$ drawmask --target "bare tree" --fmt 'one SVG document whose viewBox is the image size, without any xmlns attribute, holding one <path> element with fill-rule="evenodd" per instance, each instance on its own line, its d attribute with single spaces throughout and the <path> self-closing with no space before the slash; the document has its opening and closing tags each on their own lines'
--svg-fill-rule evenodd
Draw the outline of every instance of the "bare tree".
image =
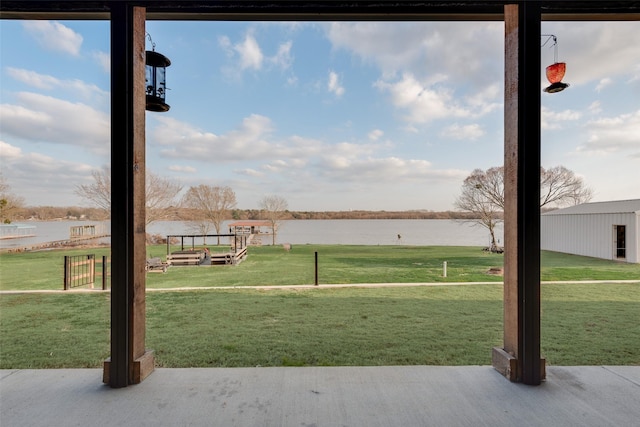
<svg viewBox="0 0 640 427">
<path fill-rule="evenodd" d="M 587 202 L 593 198 L 593 190 L 585 185 L 583 179 L 575 175 L 575 173 L 562 166 L 557 166 L 546 170 L 541 168 L 541 201 L 540 206 L 553 205 L 558 206 L 575 205 Z"/>
<path fill-rule="evenodd" d="M 211 222 L 207 219 L 201 210 L 193 210 L 189 221 L 187 222 L 189 230 L 197 234 L 203 235 L 207 235 L 211 230 L 213 226 Z M 203 244 L 207 244 L 205 236 L 203 239 Z"/>
<path fill-rule="evenodd" d="M 172 219 L 174 215 L 176 197 L 182 189 L 182 185 L 175 181 L 167 178 L 161 177 L 151 172 L 147 171 L 146 175 L 145 186 L 146 211 L 145 222 L 147 226 L 155 221 Z M 80 185 L 76 186 L 75 193 L 79 196 L 93 203 L 105 211 L 106 215 L 110 215 L 111 209 L 111 173 L 110 168 L 106 167 L 101 170 L 92 172 L 92 176 L 94 180 L 93 184 Z"/>
<path fill-rule="evenodd" d="M 263 197 L 260 202 L 260 207 L 263 217 L 270 222 L 272 230 L 272 244 L 275 245 L 277 233 L 282 221 L 286 216 L 286 212 L 288 208 L 288 203 L 283 197 L 275 195 L 270 195 Z"/>
<path fill-rule="evenodd" d="M 175 215 L 175 205 L 177 196 L 183 188 L 181 184 L 176 181 L 167 178 L 161 177 L 151 172 L 147 171 L 145 185 L 146 211 L 146 224 L 147 226 L 153 222 L 157 221 L 174 219 Z"/>
<path fill-rule="evenodd" d="M 75 193 L 82 198 L 94 204 L 104 211 L 109 217 L 111 209 L 111 173 L 110 168 L 106 167 L 101 170 L 96 170 L 92 171 L 92 176 L 95 181 L 91 184 L 82 184 L 76 186 Z"/>
<path fill-rule="evenodd" d="M 455 206 L 459 209 L 473 213 L 477 218 L 475 222 L 485 227 L 490 231 L 492 250 L 495 246 L 494 226 L 501 221 L 501 215 L 504 210 L 504 167 L 493 167 L 484 171 L 480 169 L 474 170 L 464 181 L 461 194 L 455 202 Z M 592 197 L 592 190 L 584 184 L 583 180 L 574 173 L 563 166 L 557 166 L 546 170 L 541 167 L 540 180 L 541 185 L 540 192 L 540 206 L 554 206 L 573 205 L 588 202 Z"/>
<path fill-rule="evenodd" d="M 462 187 L 462 193 L 455 202 L 455 206 L 462 210 L 472 212 L 477 218 L 470 221 L 488 229 L 491 239 L 490 251 L 496 251 L 497 247 L 495 235 L 495 228 L 502 220 L 500 215 L 504 207 L 503 184 L 503 176 L 501 168 L 492 168 L 485 172 L 479 169 L 474 170 L 465 180 Z"/>
<path fill-rule="evenodd" d="M 228 186 L 223 187 L 217 186 L 200 185 L 198 186 L 189 188 L 182 201 L 184 206 L 199 210 L 205 219 L 213 224 L 217 234 L 220 234 L 221 227 L 224 220 L 230 218 L 230 211 L 236 207 L 236 196 L 234 191 Z M 216 243 L 220 244 L 219 236 Z"/>
<path fill-rule="evenodd" d="M 0 219 L 2 223 L 9 224 L 18 211 L 24 207 L 24 200 L 23 198 L 12 193 L 11 189 L 4 176 L 0 172 Z"/>
</svg>

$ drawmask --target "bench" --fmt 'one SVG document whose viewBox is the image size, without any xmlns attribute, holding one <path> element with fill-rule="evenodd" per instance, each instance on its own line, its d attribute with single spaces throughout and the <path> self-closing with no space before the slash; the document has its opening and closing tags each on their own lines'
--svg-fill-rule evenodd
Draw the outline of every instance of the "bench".
<svg viewBox="0 0 640 427">
<path fill-rule="evenodd" d="M 159 258 L 151 258 L 146 260 L 146 263 L 145 270 L 149 272 L 159 272 L 166 273 L 169 264 L 164 262 Z"/>
<path fill-rule="evenodd" d="M 205 253 L 198 251 L 177 251 L 167 256 L 167 262 L 171 265 L 200 265 L 205 258 Z"/>
</svg>

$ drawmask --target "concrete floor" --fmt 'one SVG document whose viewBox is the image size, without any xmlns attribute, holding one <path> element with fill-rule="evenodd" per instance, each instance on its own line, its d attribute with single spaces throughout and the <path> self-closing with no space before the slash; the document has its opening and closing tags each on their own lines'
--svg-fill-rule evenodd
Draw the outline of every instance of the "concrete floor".
<svg viewBox="0 0 640 427">
<path fill-rule="evenodd" d="M 97 369 L 21 370 L 0 370 L 0 425 L 4 427 L 21 426 L 284 426 L 493 426 L 640 426 L 640 366 L 547 367 L 547 382 L 537 387 L 509 382 L 492 368 L 485 366 L 442 367 L 430 366 L 396 366 L 389 367 L 224 368 L 158 369 L 141 384 L 121 389 L 112 389 L 101 383 L 102 370 Z"/>
</svg>

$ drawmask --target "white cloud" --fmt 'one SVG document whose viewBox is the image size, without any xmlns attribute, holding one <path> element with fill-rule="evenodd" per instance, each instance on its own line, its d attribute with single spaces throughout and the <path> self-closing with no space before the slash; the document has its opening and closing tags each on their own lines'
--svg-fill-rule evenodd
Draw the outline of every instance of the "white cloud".
<svg viewBox="0 0 640 427">
<path fill-rule="evenodd" d="M 404 74 L 401 80 L 394 82 L 378 81 L 373 85 L 380 90 L 389 93 L 394 106 L 407 112 L 405 119 L 411 123 L 425 123 L 448 117 L 468 117 L 472 112 L 456 104 L 451 92 L 445 88 L 437 84 L 439 80 L 445 80 L 441 75 L 431 81 L 422 82 L 410 74 Z"/>
<path fill-rule="evenodd" d="M 602 108 L 601 103 L 600 101 L 594 101 L 588 106 L 588 110 L 590 114 L 598 114 L 602 112 Z"/>
<path fill-rule="evenodd" d="M 101 52 L 95 52 L 91 55 L 94 59 L 103 70 L 104 72 L 109 73 L 110 71 L 110 65 L 111 59 L 110 54 L 111 53 L 99 51 Z"/>
<path fill-rule="evenodd" d="M 333 182 L 365 185 L 370 188 L 373 183 L 384 183 L 393 182 L 398 185 L 415 181 L 419 182 L 457 179 L 462 180 L 469 172 L 453 169 L 434 169 L 430 161 L 417 159 L 405 159 L 397 157 L 387 157 L 383 158 L 371 157 L 362 157 L 356 158 L 337 155 L 332 153 L 322 157 L 317 166 L 323 178 Z"/>
<path fill-rule="evenodd" d="M 502 59 L 496 61 L 496 52 L 502 52 L 504 35 L 503 24 L 495 22 L 405 22 L 401 23 L 381 22 L 334 22 L 324 26 L 328 38 L 336 49 L 343 49 L 366 62 L 372 63 L 380 67 L 384 79 L 389 79 L 401 72 L 409 72 L 421 78 L 428 74 L 449 74 L 455 82 L 470 82 L 478 88 L 502 78 Z"/>
<path fill-rule="evenodd" d="M 250 177 L 254 177 L 259 178 L 264 176 L 265 174 L 264 173 L 254 169 L 250 168 L 247 168 L 243 169 L 237 169 L 233 172 L 239 175 L 244 175 Z"/>
<path fill-rule="evenodd" d="M 640 22 L 636 21 L 600 22 L 543 22 L 543 33 L 554 33 L 558 39 L 558 60 L 567 64 L 566 77 L 562 80 L 574 86 L 594 81 L 599 82 L 604 79 L 612 79 L 617 76 L 633 76 L 640 57 Z M 542 59 L 544 64 L 552 63 L 552 50 L 542 50 Z"/>
<path fill-rule="evenodd" d="M 275 65 L 279 68 L 284 70 L 290 68 L 293 62 L 293 58 L 291 53 L 291 49 L 293 44 L 292 41 L 288 41 L 279 45 L 277 53 L 272 57 L 268 58 L 269 62 Z"/>
<path fill-rule="evenodd" d="M 65 53 L 77 57 L 80 53 L 80 49 L 83 41 L 83 37 L 71 29 L 56 21 L 46 21 L 40 20 L 38 21 L 24 21 L 23 25 L 29 34 L 35 38 L 40 45 L 47 49 L 52 51 Z"/>
<path fill-rule="evenodd" d="M 50 91 L 56 89 L 61 89 L 87 100 L 93 100 L 98 103 L 106 103 L 109 98 L 109 92 L 101 89 L 94 84 L 89 84 L 77 79 L 65 80 L 59 79 L 52 76 L 42 74 L 32 71 L 18 68 L 8 67 L 7 74 L 16 80 L 35 88 Z"/>
<path fill-rule="evenodd" d="M 601 79 L 595 89 L 597 91 L 595 92 L 600 92 L 604 89 L 609 86 L 613 83 L 613 80 L 612 79 L 607 77 L 608 78 L 605 78 Z"/>
<path fill-rule="evenodd" d="M 462 126 L 458 124 L 454 124 L 444 129 L 441 133 L 442 137 L 461 140 L 474 140 L 484 135 L 486 133 L 479 124 L 474 124 L 466 125 Z"/>
<path fill-rule="evenodd" d="M 252 34 L 247 34 L 243 42 L 239 43 L 234 46 L 234 50 L 240 55 L 240 67 L 242 70 L 249 69 L 260 70 L 262 67 L 264 56 L 256 40 Z"/>
<path fill-rule="evenodd" d="M 334 93 L 337 97 L 341 97 L 345 92 L 345 88 L 341 85 L 339 76 L 335 71 L 330 71 L 329 74 L 327 86 L 329 92 Z"/>
<path fill-rule="evenodd" d="M 630 83 L 640 81 L 640 62 L 633 67 L 633 73 L 632 71 L 631 76 L 628 81 Z"/>
<path fill-rule="evenodd" d="M 382 130 L 378 129 L 374 129 L 368 133 L 368 138 L 373 141 L 376 141 L 381 138 L 384 134 L 384 133 Z"/>
<path fill-rule="evenodd" d="M 32 71 L 10 67 L 7 67 L 6 71 L 9 76 L 19 81 L 28 85 L 40 89 L 49 90 L 61 85 L 60 80 L 54 77 L 37 73 Z"/>
<path fill-rule="evenodd" d="M 490 113 L 503 107 L 502 87 L 499 83 L 495 83 L 482 88 L 477 92 L 471 94 L 464 99 L 465 102 L 471 110 L 474 117 L 479 117 Z"/>
<path fill-rule="evenodd" d="M 193 167 L 190 166 L 172 165 L 167 168 L 171 171 L 175 172 L 179 172 L 193 174 L 197 172 L 197 169 Z"/>
<path fill-rule="evenodd" d="M 623 114 L 615 117 L 603 118 L 591 121 L 587 125 L 589 136 L 588 140 L 585 144 L 578 147 L 578 152 L 589 153 L 604 153 L 623 152 L 635 157 L 640 153 L 640 109 L 633 113 Z"/>
<path fill-rule="evenodd" d="M 4 134 L 12 135 L 21 139 L 69 145 L 88 148 L 100 154 L 109 154 L 110 138 L 110 120 L 109 115 L 94 109 L 86 104 L 74 103 L 43 95 L 26 92 L 22 92 L 17 95 L 18 105 L 4 104 L 0 105 L 0 124 Z M 79 116 L 83 120 L 78 120 Z"/>
<path fill-rule="evenodd" d="M 292 53 L 293 42 L 289 40 L 279 44 L 276 52 L 271 57 L 265 54 L 254 34 L 254 29 L 249 29 L 245 35 L 243 40 L 237 43 L 233 44 L 228 36 L 222 36 L 218 38 L 218 44 L 226 53 L 227 57 L 233 60 L 237 60 L 236 64 L 230 67 L 228 66 L 224 68 L 225 73 L 232 78 L 238 78 L 238 73 L 248 70 L 257 71 L 263 71 L 275 68 L 282 70 L 282 71 L 291 69 L 294 59 Z M 295 75 L 287 76 L 286 85 L 293 86 L 298 82 Z"/>
<path fill-rule="evenodd" d="M 564 122 L 571 121 L 576 121 L 580 119 L 583 115 L 579 111 L 569 110 L 560 111 L 560 112 L 553 111 L 545 107 L 542 107 L 541 114 L 541 129 L 549 130 L 556 129 L 561 129 Z"/>
<path fill-rule="evenodd" d="M 373 143 L 363 144 L 348 142 L 333 143 L 294 135 L 283 139 L 277 139 L 272 135 L 273 125 L 267 117 L 253 115 L 246 118 L 234 130 L 218 135 L 198 129 L 169 117 L 158 117 L 159 127 L 153 131 L 152 142 L 165 147 L 160 151 L 167 157 L 204 161 L 209 165 L 215 163 L 229 165 L 230 161 L 248 166 L 231 170 L 235 175 L 261 180 L 254 185 L 283 185 L 291 187 L 310 187 L 315 182 L 325 181 L 328 185 L 369 187 L 373 183 L 385 183 L 392 179 L 396 184 L 442 181 L 452 182 L 463 179 L 469 172 L 455 169 L 437 169 L 426 159 L 407 159 L 396 156 L 386 157 L 377 155 L 377 151 L 387 148 Z M 379 137 L 383 135 L 382 131 L 375 129 L 370 134 Z"/>
<path fill-rule="evenodd" d="M 182 158 L 207 162 L 241 161 L 243 160 L 270 157 L 278 149 L 266 140 L 273 129 L 269 118 L 254 114 L 244 119 L 242 123 L 235 129 L 225 134 L 221 135 L 203 131 L 188 124 L 169 117 L 156 117 L 161 124 L 153 130 L 151 143 L 166 147 L 161 150 L 163 156 L 171 158 Z"/>
<path fill-rule="evenodd" d="M 13 146 L 5 142 L 0 140 L 0 153 L 4 162 L 10 162 L 14 159 L 18 159 L 22 156 L 22 152 L 21 147 Z"/>
<path fill-rule="evenodd" d="M 48 156 L 35 152 L 26 152 L 16 146 L 0 141 L 0 152 L 2 156 L 2 167 L 4 175 L 11 178 L 12 191 L 24 197 L 27 205 L 47 205 L 60 206 L 60 200 L 64 200 L 64 203 L 77 203 L 78 199 L 71 202 L 69 198 L 73 193 L 73 187 L 68 185 L 61 185 L 61 183 L 79 183 L 90 182 L 92 168 L 88 165 L 67 160 Z"/>
<path fill-rule="evenodd" d="M 264 61 L 264 55 L 257 41 L 253 35 L 253 31 L 248 31 L 243 41 L 233 44 L 232 43 L 228 36 L 222 36 L 218 38 L 218 44 L 226 53 L 229 58 L 238 58 L 237 67 L 238 70 L 242 71 L 250 69 L 256 71 L 262 69 Z"/>
</svg>

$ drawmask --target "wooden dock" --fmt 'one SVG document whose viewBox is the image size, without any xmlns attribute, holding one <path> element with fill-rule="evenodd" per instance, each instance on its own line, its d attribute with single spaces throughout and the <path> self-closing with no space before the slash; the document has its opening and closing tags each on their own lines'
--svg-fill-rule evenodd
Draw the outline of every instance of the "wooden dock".
<svg viewBox="0 0 640 427">
<path fill-rule="evenodd" d="M 178 266 L 199 266 L 222 265 L 238 265 L 247 255 L 247 241 L 250 236 L 235 234 L 212 234 L 168 235 L 167 238 L 167 253 L 166 260 L 169 265 Z M 221 251 L 217 252 L 210 252 L 205 243 L 206 239 L 210 238 L 214 238 L 218 239 L 221 238 L 229 238 L 229 245 L 224 248 L 216 247 Z M 180 239 L 180 250 L 175 251 L 171 251 L 171 244 L 174 239 Z M 191 242 L 191 249 L 185 248 L 185 239 Z M 201 240 L 201 244 L 196 245 L 196 239 Z"/>
<path fill-rule="evenodd" d="M 173 266 L 199 266 L 222 265 L 238 265 L 247 255 L 247 247 L 245 247 L 225 252 L 209 253 L 203 250 L 185 250 L 175 251 L 168 255 L 167 256 L 167 264 Z"/>
<path fill-rule="evenodd" d="M 173 266 L 196 265 L 200 265 L 205 260 L 206 256 L 204 251 L 181 250 L 173 252 L 167 256 L 167 263 Z"/>
<path fill-rule="evenodd" d="M 220 253 L 214 253 L 209 255 L 210 265 L 235 265 L 240 263 L 247 255 L 247 246 L 234 252 Z"/>
<path fill-rule="evenodd" d="M 0 240 L 9 239 L 16 239 L 32 237 L 36 237 L 36 228 L 34 225 L 16 224 L 0 224 Z"/>
<path fill-rule="evenodd" d="M 67 247 L 71 247 L 76 246 L 80 243 L 92 240 L 110 237 L 110 234 L 103 234 L 105 235 L 90 236 L 61 240 L 46 242 L 38 244 L 18 247 L 15 247 L 3 249 L 4 252 L 24 252 Z"/>
<path fill-rule="evenodd" d="M 88 225 L 70 226 L 69 239 L 58 240 L 29 245 L 18 247 L 14 247 L 3 249 L 3 252 L 22 252 L 67 247 L 76 246 L 82 242 L 110 237 L 109 233 L 103 224 L 94 225 L 93 223 Z M 36 233 L 27 235 L 25 234 L 7 237 L 4 238 L 13 238 L 36 237 Z M 29 228 L 35 230 L 35 226 L 14 226 L 14 228 L 21 229 L 25 229 Z"/>
</svg>

